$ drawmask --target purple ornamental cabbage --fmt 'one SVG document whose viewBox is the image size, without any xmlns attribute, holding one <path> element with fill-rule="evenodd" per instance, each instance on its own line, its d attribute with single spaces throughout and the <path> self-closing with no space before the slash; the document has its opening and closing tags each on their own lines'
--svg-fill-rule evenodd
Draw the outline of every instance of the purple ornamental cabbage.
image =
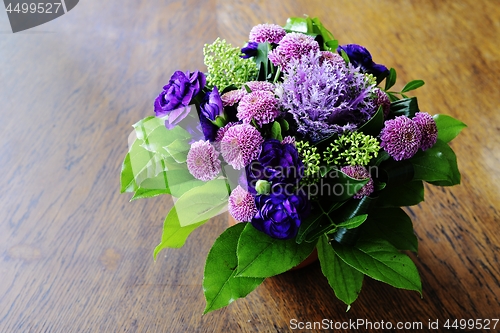
<svg viewBox="0 0 500 333">
<path fill-rule="evenodd" d="M 189 114 L 189 108 L 187 108 L 193 98 L 204 88 L 206 81 L 205 75 L 201 72 L 197 71 L 191 73 L 188 71 L 185 73 L 177 70 L 171 77 L 168 84 L 163 87 L 163 91 L 157 97 L 154 104 L 154 110 L 157 117 L 163 117 L 169 114 L 169 117 L 165 124 L 167 128 L 171 129 Z"/>
</svg>

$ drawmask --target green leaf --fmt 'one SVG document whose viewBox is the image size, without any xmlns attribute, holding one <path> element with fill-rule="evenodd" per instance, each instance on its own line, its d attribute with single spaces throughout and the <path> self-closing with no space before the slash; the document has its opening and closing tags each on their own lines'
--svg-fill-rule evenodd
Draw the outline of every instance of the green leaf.
<svg viewBox="0 0 500 333">
<path fill-rule="evenodd" d="M 285 30 L 296 32 L 307 33 L 311 32 L 310 28 L 309 27 L 308 21 L 306 18 L 296 17 L 292 17 L 287 19 L 286 25 L 284 27 Z"/>
<path fill-rule="evenodd" d="M 184 227 L 180 225 L 176 208 L 174 205 L 171 209 L 167 215 L 164 222 L 162 235 L 160 244 L 155 247 L 154 252 L 154 260 L 156 260 L 158 254 L 162 249 L 169 248 L 179 248 L 183 246 L 187 238 L 193 230 L 207 222 L 208 220 L 201 221 L 195 224 L 193 224 Z"/>
<path fill-rule="evenodd" d="M 413 164 L 415 172 L 414 176 L 414 180 L 423 180 L 441 186 L 451 186 L 460 184 L 461 176 L 458 168 L 456 156 L 455 154 L 448 144 L 438 139 L 435 145 L 425 151 L 419 151 L 409 161 Z"/>
<path fill-rule="evenodd" d="M 394 93 L 386 91 L 386 93 L 388 96 L 391 103 L 399 100 L 399 99 Z"/>
<path fill-rule="evenodd" d="M 280 127 L 281 125 L 282 132 L 287 132 L 289 129 L 289 124 L 285 119 L 281 118 L 280 120 L 279 118 Z"/>
<path fill-rule="evenodd" d="M 386 79 L 385 85 L 385 89 L 386 91 L 390 89 L 396 82 L 397 76 L 396 71 L 394 68 L 390 68 L 389 76 Z"/>
<path fill-rule="evenodd" d="M 394 287 L 404 289 L 417 291 L 421 294 L 422 287 L 418 271 L 412 260 L 406 255 L 400 252 L 392 245 L 387 241 L 380 239 L 364 239 L 358 241 L 354 247 L 343 245 L 336 242 L 331 242 L 335 252 L 343 261 L 352 267 L 376 280 L 386 283 Z"/>
<path fill-rule="evenodd" d="M 337 227 L 336 226 L 327 215 L 341 206 L 342 206 L 343 202 L 336 202 L 331 204 L 329 208 L 325 210 L 321 206 L 321 202 L 312 202 L 311 212 L 307 218 L 300 225 L 298 233 L 296 237 L 296 242 L 299 244 L 304 241 L 309 242 L 313 242 L 317 241 L 318 237 L 326 232 L 327 232 Z"/>
<path fill-rule="evenodd" d="M 361 290 L 364 276 L 362 273 L 343 262 L 335 252 L 330 244 L 326 235 L 319 238 L 317 249 L 322 272 L 327 279 L 337 298 L 339 299 L 348 305 L 352 304 L 357 298 Z"/>
<path fill-rule="evenodd" d="M 463 128 L 467 127 L 467 125 L 460 121 L 448 115 L 437 114 L 433 116 L 436 123 L 438 130 L 438 139 L 439 139 L 447 143 L 454 139 L 461 132 Z"/>
<path fill-rule="evenodd" d="M 152 161 L 154 156 L 153 153 L 141 147 L 142 140 L 135 140 L 131 147 L 129 152 L 126 156 L 122 166 L 121 179 L 121 192 L 132 192 L 136 190 L 141 182 L 146 178 L 156 176 L 157 166 L 156 162 Z"/>
<path fill-rule="evenodd" d="M 423 182 L 418 180 L 400 184 L 395 184 L 387 187 L 380 193 L 379 198 L 377 202 L 377 207 L 391 207 L 412 206 L 424 201 L 424 189 Z"/>
<path fill-rule="evenodd" d="M 358 131 L 363 133 L 367 135 L 370 135 L 376 137 L 379 135 L 384 125 L 384 116 L 382 107 L 379 107 L 375 115 L 359 128 Z"/>
<path fill-rule="evenodd" d="M 246 296 L 263 282 L 264 278 L 242 277 L 236 277 L 238 263 L 237 254 L 238 239 L 246 223 L 238 223 L 224 231 L 214 243 L 208 254 L 204 270 L 203 287 L 206 303 L 204 314 L 226 306 L 235 300 Z"/>
<path fill-rule="evenodd" d="M 406 98 L 392 102 L 390 108 L 389 118 L 394 118 L 398 116 L 404 115 L 410 118 L 414 117 L 415 113 L 419 112 L 418 104 L 416 96 L 410 98 Z"/>
<path fill-rule="evenodd" d="M 259 67 L 258 79 L 264 81 L 265 81 L 269 78 L 269 74 L 271 74 L 271 69 L 269 64 L 268 55 L 268 54 L 271 49 L 271 48 L 270 44 L 266 42 L 267 43 L 259 43 L 257 49 L 257 53 L 255 57 L 254 56 L 254 60 L 256 63 L 258 69 Z M 245 85 L 246 90 L 249 87 Z"/>
<path fill-rule="evenodd" d="M 316 245 L 315 243 L 305 243 L 297 244 L 295 239 L 291 239 L 285 240 L 273 238 L 262 232 L 257 230 L 249 222 L 241 234 L 238 244 L 237 257 L 238 255 L 238 276 L 255 277 L 270 277 L 285 272 L 298 265 L 310 255 Z"/>
<path fill-rule="evenodd" d="M 282 136 L 281 131 L 281 127 L 279 122 L 275 121 L 276 122 L 273 122 L 271 129 L 271 138 L 276 139 L 281 141 L 283 139 Z"/>
<path fill-rule="evenodd" d="M 349 199 L 355 195 L 362 187 L 368 183 L 369 178 L 363 179 L 356 179 L 349 176 L 343 172 L 338 169 L 332 169 L 326 176 L 326 178 L 321 178 L 319 184 L 315 184 L 315 189 L 319 192 L 321 191 L 322 193 L 311 194 L 313 195 L 320 194 L 323 196 L 328 196 L 328 199 L 332 201 L 345 201 Z"/>
<path fill-rule="evenodd" d="M 353 229 L 358 227 L 365 222 L 368 216 L 368 214 L 361 214 L 363 215 L 358 215 L 351 218 L 346 221 L 343 222 L 338 224 L 337 226 L 340 227 L 347 229 Z"/>
<path fill-rule="evenodd" d="M 155 177 L 146 179 L 142 182 L 140 187 L 137 189 L 135 194 L 131 200 L 156 196 L 162 194 L 170 194 L 177 198 L 193 188 L 203 185 L 205 182 L 194 178 L 187 169 L 175 169 L 173 170 L 169 170 L 161 173 Z"/>
<path fill-rule="evenodd" d="M 417 89 L 418 88 L 424 85 L 426 83 L 422 80 L 412 80 L 405 85 L 401 91 L 402 93 Z"/>
<path fill-rule="evenodd" d="M 228 191 L 225 179 L 215 179 L 205 183 L 204 185 L 193 188 L 182 195 L 175 204 L 181 226 L 185 226 L 209 219 L 219 214 L 223 208 L 227 205 Z"/>
<path fill-rule="evenodd" d="M 127 153 L 123 162 L 120 177 L 121 189 L 121 193 L 128 192 L 133 192 L 137 190 L 138 186 L 135 181 L 134 175 L 133 174 L 132 165 L 130 159 L 130 153 Z"/>
<path fill-rule="evenodd" d="M 187 155 L 190 149 L 190 146 L 188 142 L 184 140 L 174 140 L 173 142 L 163 148 L 167 151 L 169 155 L 173 157 L 177 163 L 185 163 L 187 159 Z"/>
<path fill-rule="evenodd" d="M 322 37 L 323 41 L 322 48 L 327 51 L 336 52 L 338 45 L 338 41 L 336 40 L 331 32 L 325 28 L 318 18 L 313 18 L 312 20 L 311 18 L 313 29 L 313 33 L 314 33 Z"/>
<path fill-rule="evenodd" d="M 399 208 L 386 208 L 373 210 L 367 220 L 362 227 L 364 233 L 374 239 L 384 239 L 400 250 L 418 251 L 418 240 L 414 232 L 412 222 L 409 216 L 405 213 L 404 209 Z"/>
</svg>

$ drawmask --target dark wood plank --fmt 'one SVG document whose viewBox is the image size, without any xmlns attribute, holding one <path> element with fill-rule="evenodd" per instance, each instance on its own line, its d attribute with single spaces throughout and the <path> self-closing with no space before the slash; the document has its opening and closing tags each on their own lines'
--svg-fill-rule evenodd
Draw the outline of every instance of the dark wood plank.
<svg viewBox="0 0 500 333">
<path fill-rule="evenodd" d="M 112 0 L 103 2 L 81 1 L 71 12 L 45 25 L 20 33 L 10 34 L 6 14 L 0 20 L 0 174 L 0 281 L 0 332 L 237 332 L 289 332 L 290 321 L 353 320 L 421 322 L 426 328 L 429 320 L 498 318 L 500 314 L 499 215 L 500 112 L 498 114 L 500 62 L 499 34 L 500 8 L 496 1 L 410 1 L 279 1 L 169 1 L 162 3 Z M 160 239 L 163 219 L 172 202 L 166 197 L 129 203 L 129 195 L 119 195 L 119 172 L 127 147 L 126 139 L 134 122 L 153 113 L 152 102 L 174 70 L 204 69 L 202 47 L 219 36 L 238 46 L 244 42 L 252 25 L 268 22 L 283 24 L 287 17 L 307 14 L 319 17 L 341 42 L 365 45 L 379 62 L 398 69 L 398 88 L 411 79 L 424 79 L 427 84 L 416 93 L 422 110 L 432 113 L 446 113 L 461 119 L 469 126 L 453 144 L 462 174 L 462 185 L 451 188 L 426 187 L 426 202 L 409 209 L 420 241 L 419 255 L 415 259 L 423 280 L 423 300 L 417 293 L 395 289 L 375 281 L 365 280 L 363 291 L 349 313 L 333 295 L 317 263 L 307 268 L 268 279 L 254 293 L 222 310 L 202 316 L 204 302 L 201 284 L 205 257 L 214 240 L 228 224 L 224 214 L 194 232 L 182 250 L 163 250 L 155 264 L 151 254 Z"/>
</svg>

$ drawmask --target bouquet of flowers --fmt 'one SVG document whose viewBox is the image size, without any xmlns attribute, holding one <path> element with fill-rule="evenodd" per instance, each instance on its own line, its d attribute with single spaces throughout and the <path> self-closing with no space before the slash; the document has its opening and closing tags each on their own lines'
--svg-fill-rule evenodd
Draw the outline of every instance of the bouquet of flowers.
<svg viewBox="0 0 500 333">
<path fill-rule="evenodd" d="M 160 244 L 154 249 L 154 258 L 161 249 L 182 247 L 191 232 L 215 216 L 226 211 L 239 222 L 228 228 L 217 238 L 208 254 L 204 271 L 203 288 L 207 304 L 205 313 L 226 306 L 236 299 L 246 296 L 267 278 L 288 271 L 311 256 L 317 255 L 321 268 L 336 296 L 349 307 L 358 297 L 365 275 L 395 287 L 421 292 L 421 283 L 417 269 L 411 258 L 402 251 L 417 251 L 417 241 L 410 218 L 401 207 L 415 205 L 424 200 L 424 182 L 439 186 L 451 186 L 461 183 L 455 154 L 448 144 L 466 125 L 447 115 L 431 115 L 419 110 L 416 97 L 409 97 L 406 93 L 424 85 L 422 80 L 410 81 L 399 92 L 391 90 L 396 81 L 396 71 L 374 62 L 367 49 L 357 44 L 340 45 L 318 18 L 289 18 L 284 27 L 274 24 L 260 24 L 251 29 L 248 41 L 242 49 L 219 39 L 203 48 L 206 72 L 175 71 L 154 102 L 155 116 L 149 116 L 135 124 L 121 173 L 121 192 L 134 192 L 132 200 L 166 194 L 172 195 L 175 201 L 165 220 Z"/>
</svg>

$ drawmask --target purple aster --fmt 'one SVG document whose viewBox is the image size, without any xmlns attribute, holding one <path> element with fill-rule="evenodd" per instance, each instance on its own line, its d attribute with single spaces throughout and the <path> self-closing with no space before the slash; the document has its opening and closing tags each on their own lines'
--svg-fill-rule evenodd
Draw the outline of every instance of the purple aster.
<svg viewBox="0 0 500 333">
<path fill-rule="evenodd" d="M 275 88 L 274 84 L 266 81 L 250 81 L 244 84 L 253 92 L 256 91 L 265 91 L 274 92 Z M 246 89 L 243 86 L 242 91 L 243 89 L 246 93 Z"/>
<path fill-rule="evenodd" d="M 391 103 L 388 96 L 384 91 L 379 88 L 376 88 L 375 91 L 376 95 L 376 99 L 375 103 L 377 107 L 377 108 L 381 106 L 382 106 L 384 117 L 384 119 L 386 119 L 390 111 L 390 105 Z"/>
<path fill-rule="evenodd" d="M 286 34 L 286 32 L 283 27 L 275 24 L 260 24 L 253 27 L 250 32 L 249 37 L 249 41 L 253 42 L 262 43 L 266 42 L 275 44 L 279 43 Z"/>
<path fill-rule="evenodd" d="M 430 114 L 423 112 L 418 112 L 412 120 L 419 128 L 422 134 L 422 138 L 420 143 L 420 147 L 422 150 L 426 150 L 432 147 L 437 141 L 438 131 L 437 126 L 434 119 Z"/>
<path fill-rule="evenodd" d="M 394 119 L 385 121 L 384 126 L 380 134 L 381 146 L 394 160 L 398 161 L 411 158 L 418 151 L 422 137 L 422 133 L 416 123 L 406 116 L 399 116 Z"/>
<path fill-rule="evenodd" d="M 248 124 L 237 124 L 227 129 L 224 134 L 220 142 L 220 147 L 222 155 L 225 161 L 234 168 L 238 170 L 243 168 L 259 155 L 260 150 L 263 139 L 258 130 L 254 127 Z"/>
<path fill-rule="evenodd" d="M 256 42 L 249 42 L 246 46 L 241 49 L 241 52 L 244 54 L 240 58 L 247 59 L 256 55 L 257 55 L 258 49 L 258 43 Z"/>
<path fill-rule="evenodd" d="M 369 171 L 365 167 L 358 165 L 354 166 L 348 165 L 350 166 L 345 166 L 341 168 L 341 171 L 350 177 L 359 180 L 369 178 L 371 179 L 364 186 L 352 197 L 356 199 L 360 199 L 365 196 L 369 196 L 374 190 L 374 184 L 373 180 L 370 175 Z"/>
<path fill-rule="evenodd" d="M 257 213 L 251 222 L 256 229 L 261 231 L 273 238 L 282 239 L 289 239 L 295 237 L 301 224 L 302 219 L 308 215 L 310 210 L 309 202 L 305 196 L 292 194 L 292 195 L 279 194 L 279 195 L 269 194 L 271 195 L 259 195 L 255 198 L 255 202 L 257 209 Z"/>
<path fill-rule="evenodd" d="M 333 65 L 340 64 L 345 65 L 345 60 L 338 54 L 328 51 L 321 51 L 321 55 L 319 59 L 320 63 L 322 63 L 325 61 L 329 62 Z"/>
<path fill-rule="evenodd" d="M 232 90 L 225 93 L 221 96 L 221 101 L 222 99 L 223 106 L 232 106 L 236 104 L 240 101 L 242 97 L 246 95 L 246 91 L 245 91 L 241 89 L 236 89 L 238 90 Z"/>
<path fill-rule="evenodd" d="M 305 55 L 309 55 L 312 51 L 315 55 L 320 53 L 319 44 L 315 41 L 313 37 L 300 33 L 291 32 L 287 34 L 280 42 L 278 47 L 270 52 L 268 56 L 269 60 L 276 66 L 280 66 L 285 73 L 291 68 L 290 63 L 293 59 L 298 60 Z"/>
<path fill-rule="evenodd" d="M 228 200 L 228 209 L 229 213 L 233 216 L 235 220 L 242 222 L 250 222 L 257 212 L 257 210 L 254 197 L 248 192 L 240 186 L 238 185 L 231 193 Z"/>
<path fill-rule="evenodd" d="M 221 170 L 221 163 L 218 157 L 219 154 L 211 144 L 207 141 L 199 140 L 201 141 L 194 142 L 191 146 L 187 156 L 187 166 L 190 173 L 197 179 L 204 181 L 208 181 L 214 179 L 218 175 Z"/>
<path fill-rule="evenodd" d="M 333 64 L 326 61 L 320 64 L 318 52 L 307 55 L 298 60 L 292 60 L 289 72 L 284 75 L 283 83 L 277 85 L 276 93 L 282 107 L 291 114 L 296 123 L 298 132 L 314 143 L 333 135 L 355 130 L 371 118 L 377 110 L 373 93 L 374 87 L 358 69 L 349 64 L 339 63 Z"/>
<path fill-rule="evenodd" d="M 250 123 L 254 119 L 259 126 L 272 122 L 279 114 L 278 102 L 272 92 L 266 91 L 253 91 L 242 98 L 237 109 L 238 110 L 237 117 L 244 122 Z"/>
<path fill-rule="evenodd" d="M 386 66 L 375 63 L 372 59 L 371 55 L 367 49 L 359 45 L 355 44 L 349 44 L 347 45 L 343 45 L 338 47 L 337 51 L 340 55 L 342 49 L 346 53 L 350 61 L 355 67 L 359 67 L 363 73 L 373 74 L 377 78 L 377 82 L 380 82 L 384 78 L 389 75 L 389 71 Z"/>
</svg>

